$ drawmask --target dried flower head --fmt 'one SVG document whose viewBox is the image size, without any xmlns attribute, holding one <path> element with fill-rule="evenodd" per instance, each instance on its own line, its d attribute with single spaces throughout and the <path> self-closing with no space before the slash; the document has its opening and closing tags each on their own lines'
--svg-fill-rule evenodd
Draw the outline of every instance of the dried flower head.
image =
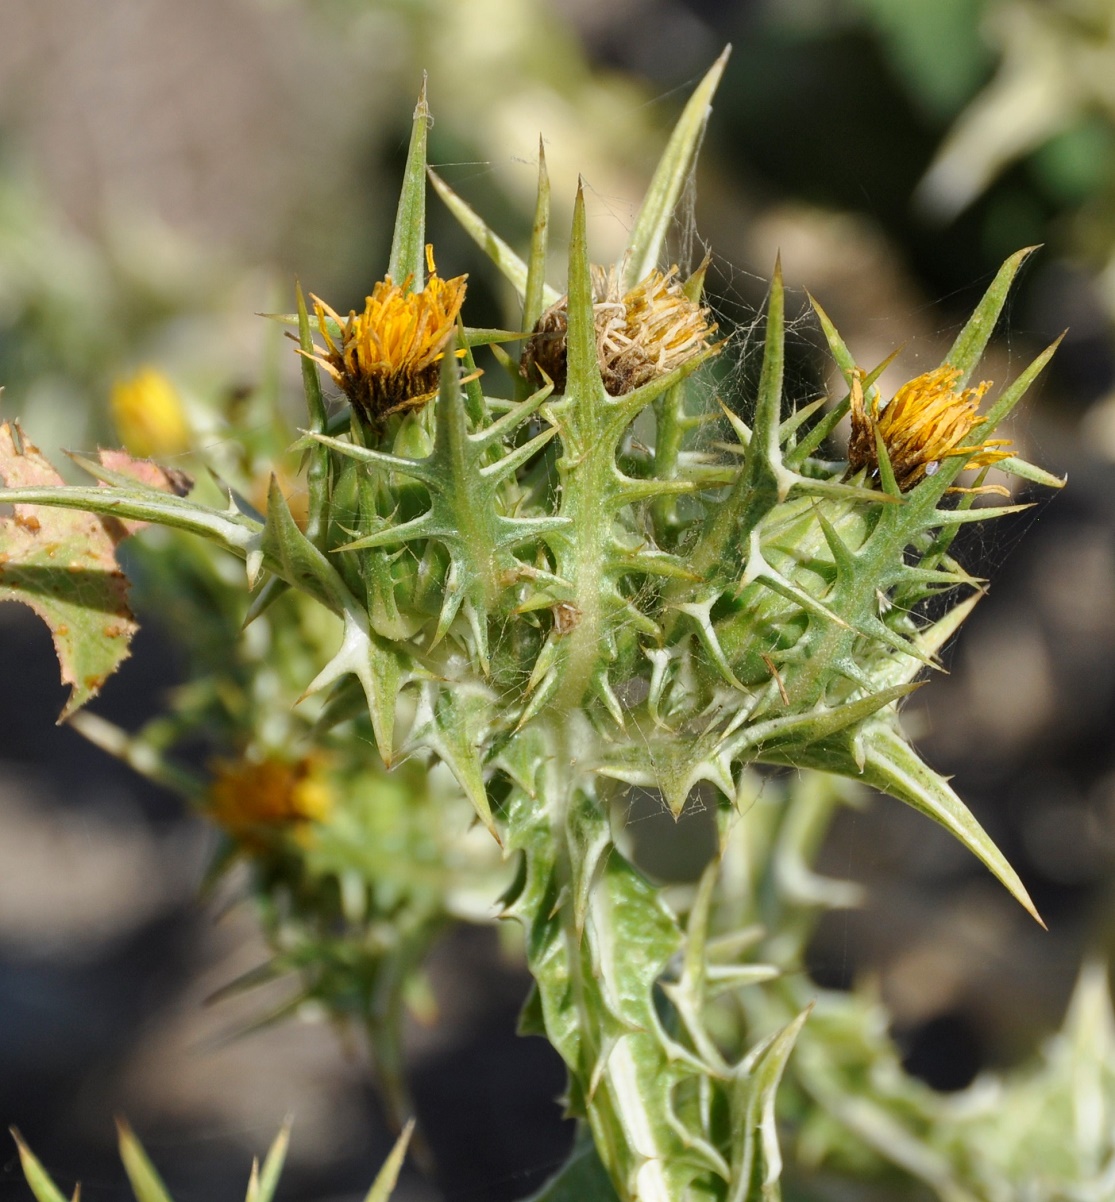
<svg viewBox="0 0 1115 1202">
<path fill-rule="evenodd" d="M 191 435 L 179 394 L 169 379 L 154 367 L 144 367 L 128 378 L 117 380 L 113 385 L 110 399 L 114 421 L 122 443 L 129 452 L 141 458 L 178 455 L 190 448 Z"/>
<path fill-rule="evenodd" d="M 881 406 L 877 394 L 865 402 L 862 372 L 854 373 L 851 388 L 851 433 L 848 450 L 849 469 L 853 472 L 866 468 L 872 476 L 878 473 L 877 433 L 882 438 L 899 490 L 907 492 L 928 475 L 933 475 L 946 457 L 970 456 L 970 466 L 984 467 L 1009 457 L 1009 439 L 993 439 L 969 445 L 968 436 L 981 419 L 977 409 L 990 381 L 958 392 L 956 387 L 960 371 L 944 365 L 907 381 L 887 404 Z M 1005 491 L 999 486 L 984 486 L 975 491 Z"/>
<path fill-rule="evenodd" d="M 332 811 L 333 797 L 320 757 L 308 756 L 292 761 L 270 756 L 260 761 L 243 760 L 218 762 L 206 802 L 207 808 L 214 820 L 235 839 L 250 846 L 261 846 L 268 834 L 278 834 L 288 830 L 297 835 L 303 833 L 308 823 L 324 821 Z"/>
<path fill-rule="evenodd" d="M 465 295 L 466 275 L 444 280 L 436 275 L 431 246 L 426 249 L 430 274 L 422 291 L 411 291 L 412 276 L 397 285 L 389 276 L 376 284 L 361 314 L 351 311 L 345 320 L 316 296 L 311 297 L 325 347 L 309 357 L 323 366 L 351 403 L 364 424 L 378 430 L 389 415 L 422 408 L 438 391 L 441 358 L 452 336 Z M 340 332 L 331 334 L 331 324 Z"/>
<path fill-rule="evenodd" d="M 594 320 L 598 359 L 605 389 L 611 396 L 623 395 L 667 373 L 706 348 L 717 327 L 708 320 L 708 310 L 686 297 L 674 266 L 665 274 L 655 269 L 629 291 L 623 294 L 617 269 L 592 266 Z M 542 372 L 553 381 L 556 392 L 566 388 L 568 301 L 565 296 L 541 315 L 523 352 L 520 367 L 525 377 L 540 381 Z"/>
</svg>

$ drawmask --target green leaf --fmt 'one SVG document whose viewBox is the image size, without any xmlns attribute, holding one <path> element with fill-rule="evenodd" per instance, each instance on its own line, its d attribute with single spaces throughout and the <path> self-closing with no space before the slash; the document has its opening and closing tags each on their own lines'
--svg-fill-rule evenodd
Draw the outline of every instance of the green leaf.
<svg viewBox="0 0 1115 1202">
<path fill-rule="evenodd" d="M 316 366 L 311 357 L 315 352 L 308 313 L 301 285 L 297 283 L 296 289 L 297 317 L 302 378 L 306 398 L 311 430 L 324 431 L 327 424 L 327 412 Z"/>
<path fill-rule="evenodd" d="M 282 578 L 336 613 L 341 613 L 353 604 L 353 598 L 336 570 L 322 552 L 310 542 L 295 523 L 277 480 L 273 475 L 269 488 L 266 527 L 260 546 L 262 560 L 270 564 Z"/>
<path fill-rule="evenodd" d="M 1013 456 L 995 464 L 998 470 L 1008 473 L 1016 477 L 1042 486 L 1059 490 L 1064 487 L 1067 482 L 1067 477 L 1059 477 L 1037 466 Z"/>
<path fill-rule="evenodd" d="M 1045 926 L 1020 878 L 972 814 L 943 778 L 928 767 L 907 742 L 894 730 L 881 725 L 873 728 L 864 741 L 863 781 L 905 802 L 940 824 L 981 860 L 1040 925 Z"/>
<path fill-rule="evenodd" d="M 759 722 L 745 728 L 728 743 L 733 757 L 749 753 L 756 759 L 774 762 L 791 762 L 799 752 L 807 753 L 810 746 L 821 744 L 833 736 L 852 727 L 915 690 L 918 684 L 902 683 L 840 705 L 819 707 L 800 713 L 793 713 Z M 914 655 L 916 648 L 911 644 L 909 654 Z"/>
<path fill-rule="evenodd" d="M 309 430 L 322 433 L 328 426 L 328 414 L 320 383 L 317 366 L 311 357 L 315 352 L 304 295 L 300 286 L 296 285 L 301 372 L 309 419 Z M 324 446 L 316 445 L 307 449 L 306 475 L 308 494 L 307 537 L 316 545 L 320 545 L 325 536 L 329 501 L 329 452 Z"/>
<path fill-rule="evenodd" d="M 776 262 L 768 300 L 763 360 L 753 426 L 744 462 L 728 494 L 719 505 L 710 508 L 700 537 L 688 555 L 688 567 L 697 577 L 726 579 L 737 576 L 761 521 L 786 495 L 799 478 L 783 465 L 779 438 L 784 366 L 784 290 L 780 262 Z M 669 595 L 673 603 L 684 594 L 682 587 L 673 587 Z"/>
<path fill-rule="evenodd" d="M 853 374 L 858 368 L 854 357 L 831 319 L 816 299 L 807 292 L 810 304 L 817 316 L 831 353 L 846 380 L 850 385 Z"/>
<path fill-rule="evenodd" d="M 912 640 L 912 655 L 902 657 L 894 656 L 872 672 L 872 681 L 876 687 L 883 688 L 912 683 L 916 676 L 923 672 L 926 660 L 933 660 L 949 640 L 957 633 L 972 611 L 985 595 L 983 591 L 976 591 L 953 606 L 936 622 L 920 631 Z"/>
<path fill-rule="evenodd" d="M 388 1202 L 393 1192 L 404 1161 L 407 1149 L 414 1130 L 415 1122 L 412 1118 L 404 1128 L 379 1172 L 363 1202 Z"/>
<path fill-rule="evenodd" d="M 459 327 L 458 338 L 458 344 L 471 349 L 480 346 L 495 345 L 500 343 L 514 341 L 522 336 L 522 331 L 508 330 L 499 328 L 481 327 Z"/>
<path fill-rule="evenodd" d="M 530 256 L 527 274 L 523 307 L 523 323 L 524 333 L 532 330 L 546 307 L 544 299 L 550 210 L 550 184 L 546 164 L 543 141 L 539 139 L 539 170 L 536 202 L 530 247 Z"/>
<path fill-rule="evenodd" d="M 588 248 L 583 181 L 579 181 L 574 210 L 569 255 L 567 355 L 568 363 L 566 393 L 575 398 L 579 427 L 595 435 L 596 417 L 604 394 L 598 357 L 590 263 Z"/>
<path fill-rule="evenodd" d="M 366 697 L 369 715 L 381 759 L 389 768 L 394 758 L 394 731 L 396 707 L 399 692 L 414 674 L 408 669 L 403 657 L 394 647 L 371 631 L 366 613 L 353 603 L 345 609 L 341 647 L 305 690 L 300 700 L 327 689 L 350 674 L 358 679 Z"/>
<path fill-rule="evenodd" d="M 782 470 L 780 440 L 781 410 L 783 391 L 785 329 L 784 314 L 784 289 L 780 257 L 775 264 L 768 301 L 764 353 L 751 438 L 746 461 L 754 489 L 763 489 L 768 476 L 778 490 L 779 500 L 784 500 L 793 477 Z"/>
<path fill-rule="evenodd" d="M 244 558 L 256 543 L 262 530 L 259 523 L 236 510 L 220 511 L 174 496 L 161 497 L 147 489 L 99 488 L 60 485 L 0 489 L 0 504 L 37 505 L 80 511 L 131 522 L 148 522 L 187 531 L 213 541 Z"/>
<path fill-rule="evenodd" d="M 738 1069 L 734 1101 L 732 1187 L 728 1202 L 778 1202 L 781 1196 L 779 1187 L 782 1165 L 774 1108 L 777 1089 L 796 1039 L 810 1012 L 811 1006 L 748 1055 Z"/>
<path fill-rule="evenodd" d="M 493 717 L 492 697 L 485 686 L 455 684 L 448 688 L 429 687 L 424 689 L 411 737 L 414 744 L 433 750 L 450 769 L 484 825 L 497 841 L 502 842 L 492 814 L 483 775 L 483 749 L 488 742 L 487 728 Z"/>
<path fill-rule="evenodd" d="M 139 1141 L 125 1120 L 117 1118 L 119 1152 L 127 1175 L 137 1202 L 173 1202 L 166 1188 Z"/>
<path fill-rule="evenodd" d="M 1015 253 L 1005 261 L 946 356 L 945 363 L 959 370 L 961 374 L 957 386 L 961 387 L 967 382 L 983 354 L 1005 303 L 1015 277 L 1022 264 L 1037 247 L 1027 247 Z"/>
<path fill-rule="evenodd" d="M 682 193 L 690 177 L 711 110 L 711 101 L 724 70 L 731 48 L 726 47 L 691 96 L 671 136 L 650 184 L 635 222 L 623 262 L 623 291 L 628 291 L 657 265 L 669 226 Z"/>
<path fill-rule="evenodd" d="M 389 276 L 399 285 L 410 276 L 412 290 L 421 290 L 424 285 L 426 152 L 430 114 L 426 97 L 426 79 L 424 75 L 413 119 L 411 137 L 393 234 L 389 265 Z"/>
<path fill-rule="evenodd" d="M 14 1126 L 9 1129 L 18 1149 L 23 1173 L 28 1184 L 38 1202 L 67 1202 L 66 1198 L 59 1190 L 38 1160 L 24 1142 L 19 1132 Z"/>
<path fill-rule="evenodd" d="M 1048 363 L 1058 348 L 1065 335 L 1061 335 L 1035 358 L 1009 385 L 989 408 L 983 422 L 969 435 L 969 441 L 974 444 L 990 435 L 1018 404 Z"/>
</svg>

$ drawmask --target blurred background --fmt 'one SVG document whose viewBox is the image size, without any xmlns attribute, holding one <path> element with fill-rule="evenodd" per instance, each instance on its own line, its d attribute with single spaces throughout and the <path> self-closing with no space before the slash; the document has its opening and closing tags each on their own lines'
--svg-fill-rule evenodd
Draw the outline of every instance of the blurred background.
<svg viewBox="0 0 1115 1202">
<path fill-rule="evenodd" d="M 825 920 L 811 951 L 811 972 L 825 986 L 877 983 L 910 1068 L 941 1090 L 964 1087 L 981 1067 L 1014 1064 L 1059 1023 L 1082 957 L 1115 942 L 1115 137 L 1115 0 L 482 0 L 4 0 L 0 63 L 0 369 L 4 416 L 19 415 L 45 453 L 115 442 L 107 401 L 115 378 L 156 363 L 221 439 L 221 418 L 271 370 L 285 374 L 295 403 L 297 362 L 268 353 L 275 335 L 255 314 L 289 308 L 293 277 L 343 311 L 382 276 L 411 115 L 423 69 L 429 73 L 431 162 L 512 243 L 528 235 L 538 135 L 544 135 L 561 228 L 568 220 L 578 171 L 586 177 L 594 259 L 615 254 L 681 102 L 727 41 L 734 45 L 675 246 L 712 248 L 711 298 L 724 331 L 751 324 L 779 249 L 792 295 L 791 389 L 803 401 L 831 386 L 803 289 L 819 298 L 865 366 L 904 347 L 888 378 L 896 384 L 936 363 L 1003 257 L 1038 242 L 982 374 L 1001 382 L 1066 327 L 1067 340 L 1011 431 L 1025 457 L 1069 478 L 1067 490 L 964 540 L 961 561 L 994 582 L 947 666 L 908 711 L 921 742 L 1018 869 L 1051 929 L 1042 933 L 958 844 L 898 803 L 877 801 L 839 821 L 821 867 L 868 885 L 866 906 Z M 235 1039 L 256 1003 L 204 1000 L 264 956 L 251 914 L 231 904 L 236 889 L 200 904 L 197 895 L 213 845 L 198 819 L 55 722 L 65 700 L 47 630 L 21 605 L 0 605 L 0 1108 L 64 1184 L 81 1176 L 86 1199 L 125 1198 L 111 1115 L 128 1114 L 178 1199 L 241 1197 L 247 1169 L 288 1112 L 296 1116 L 286 1197 L 360 1198 L 390 1144 L 356 1049 L 323 1024 L 297 1022 Z M 411 1035 L 415 1096 L 440 1168 L 436 1187 L 407 1177 L 404 1197 L 501 1202 L 524 1195 L 560 1163 L 571 1137 L 555 1103 L 564 1073 L 543 1042 L 513 1035 L 527 980 L 486 930 L 462 930 L 442 943 L 432 971 L 440 1021 Z M 153 712 L 183 673 L 171 634 L 145 612 L 131 659 L 93 708 L 128 728 Z M 470 272 L 470 301 L 501 325 L 508 298 L 433 197 L 428 217 L 442 275 Z M 641 844 L 686 837 L 653 808 L 640 825 Z M 0 1198 L 27 1196 L 13 1154 L 0 1160 Z"/>
</svg>

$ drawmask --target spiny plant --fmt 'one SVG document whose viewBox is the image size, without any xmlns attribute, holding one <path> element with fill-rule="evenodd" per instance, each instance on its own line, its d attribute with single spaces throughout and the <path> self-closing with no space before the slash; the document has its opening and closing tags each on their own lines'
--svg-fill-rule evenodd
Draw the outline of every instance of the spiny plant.
<svg viewBox="0 0 1115 1202">
<path fill-rule="evenodd" d="M 515 869 L 500 914 L 521 924 L 534 987 L 522 1028 L 549 1038 L 568 1068 L 567 1110 L 583 1122 L 584 1141 L 549 1196 L 594 1196 L 607 1186 L 624 1202 L 777 1197 L 781 1164 L 774 1094 L 808 1015 L 807 1003 L 729 1054 L 715 1033 L 716 1000 L 774 975 L 746 928 L 713 940 L 709 917 L 720 886 L 714 863 L 684 919 L 625 853 L 612 802 L 631 785 L 656 790 L 676 817 L 697 793 L 715 801 L 722 850 L 747 822 L 760 764 L 819 770 L 868 784 L 914 807 L 952 832 L 1038 917 L 1019 878 L 944 778 L 924 763 L 902 732 L 899 707 L 979 598 L 979 585 L 950 554 L 959 526 L 1017 511 L 1018 505 L 975 506 L 990 467 L 1049 486 L 1060 482 L 1012 455 L 994 433 L 1050 359 L 1049 347 L 980 413 L 981 388 L 967 388 L 1028 250 L 1007 259 L 939 367 L 884 399 L 877 384 L 884 366 L 863 371 L 819 304 L 813 307 L 849 393 L 825 412 L 824 399 L 795 409 L 784 404 L 785 295 L 778 265 L 771 280 L 757 390 L 713 403 L 698 370 L 726 348 L 702 303 L 705 264 L 687 276 L 659 267 L 673 213 L 691 173 L 724 56 L 697 87 L 669 141 L 618 262 L 595 268 L 589 252 L 583 192 L 578 189 L 562 288 L 547 282 L 551 190 L 542 153 L 530 252 L 520 257 L 435 174 L 432 186 L 524 301 L 517 330 L 483 330 L 464 323 L 465 279 L 439 279 L 425 237 L 427 106 L 423 90 L 415 117 L 387 273 L 360 312 L 343 317 L 317 297 L 285 319 L 295 327 L 309 417 L 299 442 L 308 506 L 299 521 L 275 478 L 261 513 L 233 488 L 215 505 L 132 461 L 78 458 L 97 485 L 68 487 L 47 478 L 16 430 L 1 466 L 17 554 L 0 569 L 0 587 L 88 642 L 110 632 L 53 618 L 40 599 L 66 589 L 74 619 L 90 604 L 76 536 L 48 551 L 35 539 L 41 506 L 98 515 L 111 534 L 145 521 L 196 535 L 245 561 L 249 629 L 298 594 L 298 609 L 332 614 L 334 648 L 304 681 L 302 742 L 335 748 L 388 780 L 443 767 Z M 296 887 L 310 856 L 296 837 L 283 843 L 287 905 L 323 914 L 321 891 Z M 302 760 L 279 811 L 312 832 L 324 811 L 303 804 L 310 763 Z M 853 431 L 847 460 L 823 458 L 826 441 L 847 412 Z M 500 396 L 475 356 L 487 344 L 509 381 Z M 263 808 L 231 831 L 248 849 L 273 812 Z M 272 797 L 233 772 L 225 797 Z M 334 413 L 322 389 L 321 369 L 350 402 Z M 104 677 L 67 672 L 84 699 Z M 958 481 L 968 466 L 982 472 L 967 488 Z M 517 359 L 500 345 L 520 340 Z"/>
<path fill-rule="evenodd" d="M 117 1120 L 119 1153 L 136 1202 L 174 1202 L 139 1140 L 126 1122 Z M 290 1124 L 286 1123 L 274 1140 L 261 1167 L 257 1160 L 253 1162 L 244 1202 L 272 1202 L 282 1174 L 290 1136 Z M 65 1196 L 17 1131 L 12 1128 L 25 1178 L 37 1202 L 68 1202 Z M 414 1125 L 409 1123 L 398 1139 L 365 1197 L 365 1202 L 389 1202 L 402 1167 Z M 70 1202 L 79 1202 L 80 1183 L 75 1186 Z"/>
</svg>

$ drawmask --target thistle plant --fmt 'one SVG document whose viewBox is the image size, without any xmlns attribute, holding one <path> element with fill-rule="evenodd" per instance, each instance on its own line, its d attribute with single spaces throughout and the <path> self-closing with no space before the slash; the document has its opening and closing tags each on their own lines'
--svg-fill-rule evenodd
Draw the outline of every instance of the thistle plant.
<svg viewBox="0 0 1115 1202">
<path fill-rule="evenodd" d="M 944 778 L 924 763 L 903 733 L 899 709 L 979 598 L 979 585 L 950 554 L 958 528 L 1018 509 L 974 504 L 991 469 L 1045 485 L 1060 483 L 1013 455 L 996 431 L 1050 359 L 1049 347 L 980 410 L 985 385 L 969 386 L 1027 250 L 1006 261 L 939 367 L 883 398 L 877 368 L 860 366 L 818 303 L 813 306 L 848 395 L 795 408 L 784 398 L 785 294 L 776 263 L 766 304 L 761 371 L 754 395 L 715 395 L 699 369 L 731 348 L 703 302 L 705 263 L 688 273 L 663 262 L 665 239 L 703 133 L 723 57 L 691 97 L 661 159 L 618 262 L 592 263 L 582 191 L 577 193 L 564 278 L 549 281 L 550 185 L 541 153 L 532 242 L 522 258 L 435 174 L 431 185 L 523 300 L 508 331 L 469 327 L 465 278 L 438 278 L 425 236 L 427 104 L 419 98 L 387 270 L 360 312 L 343 316 L 316 297 L 289 316 L 301 363 L 308 418 L 297 445 L 308 506 L 297 518 L 275 476 L 259 509 L 225 481 L 223 505 L 131 461 L 80 459 L 98 483 L 76 488 L 22 474 L 19 434 L 0 466 L 27 558 L 0 567 L 0 589 L 23 600 L 66 584 L 43 569 L 30 524 L 59 509 L 99 515 L 105 528 L 149 522 L 200 537 L 244 561 L 250 595 L 244 620 L 286 632 L 263 671 L 289 676 L 307 662 L 298 710 L 264 737 L 258 698 L 236 716 L 242 762 L 219 768 L 215 785 L 190 786 L 229 831 L 231 851 L 256 857 L 260 896 L 272 900 L 278 964 L 299 969 L 336 1011 L 350 1006 L 369 1022 L 382 1074 L 399 1110 L 407 1104 L 398 1064 L 398 1008 L 404 981 L 454 907 L 452 885 L 385 890 L 379 814 L 407 830 L 405 861 L 458 804 L 469 804 L 492 852 L 507 863 L 497 913 L 520 924 L 534 986 L 522 1027 L 551 1041 L 568 1069 L 566 1105 L 585 1137 L 550 1197 L 615 1195 L 624 1202 L 777 1198 L 781 1165 L 774 1095 L 809 1015 L 809 998 L 757 987 L 796 963 L 801 929 L 762 930 L 731 901 L 730 847 L 751 837 L 759 764 L 816 770 L 876 787 L 946 827 L 1038 918 L 1022 882 Z M 627 855 L 617 802 L 631 785 L 656 791 L 675 817 L 689 804 L 715 804 L 721 851 L 692 897 L 672 900 Z M 853 436 L 846 459 L 826 458 L 836 425 L 850 412 Z M 724 1035 L 724 998 L 737 998 L 753 1018 Z M 489 884 L 499 875 L 481 856 L 462 867 Z M 339 915 L 364 942 L 332 941 Z M 320 373 L 345 399 L 328 401 Z M 81 564 L 72 538 L 64 562 Z"/>
</svg>

